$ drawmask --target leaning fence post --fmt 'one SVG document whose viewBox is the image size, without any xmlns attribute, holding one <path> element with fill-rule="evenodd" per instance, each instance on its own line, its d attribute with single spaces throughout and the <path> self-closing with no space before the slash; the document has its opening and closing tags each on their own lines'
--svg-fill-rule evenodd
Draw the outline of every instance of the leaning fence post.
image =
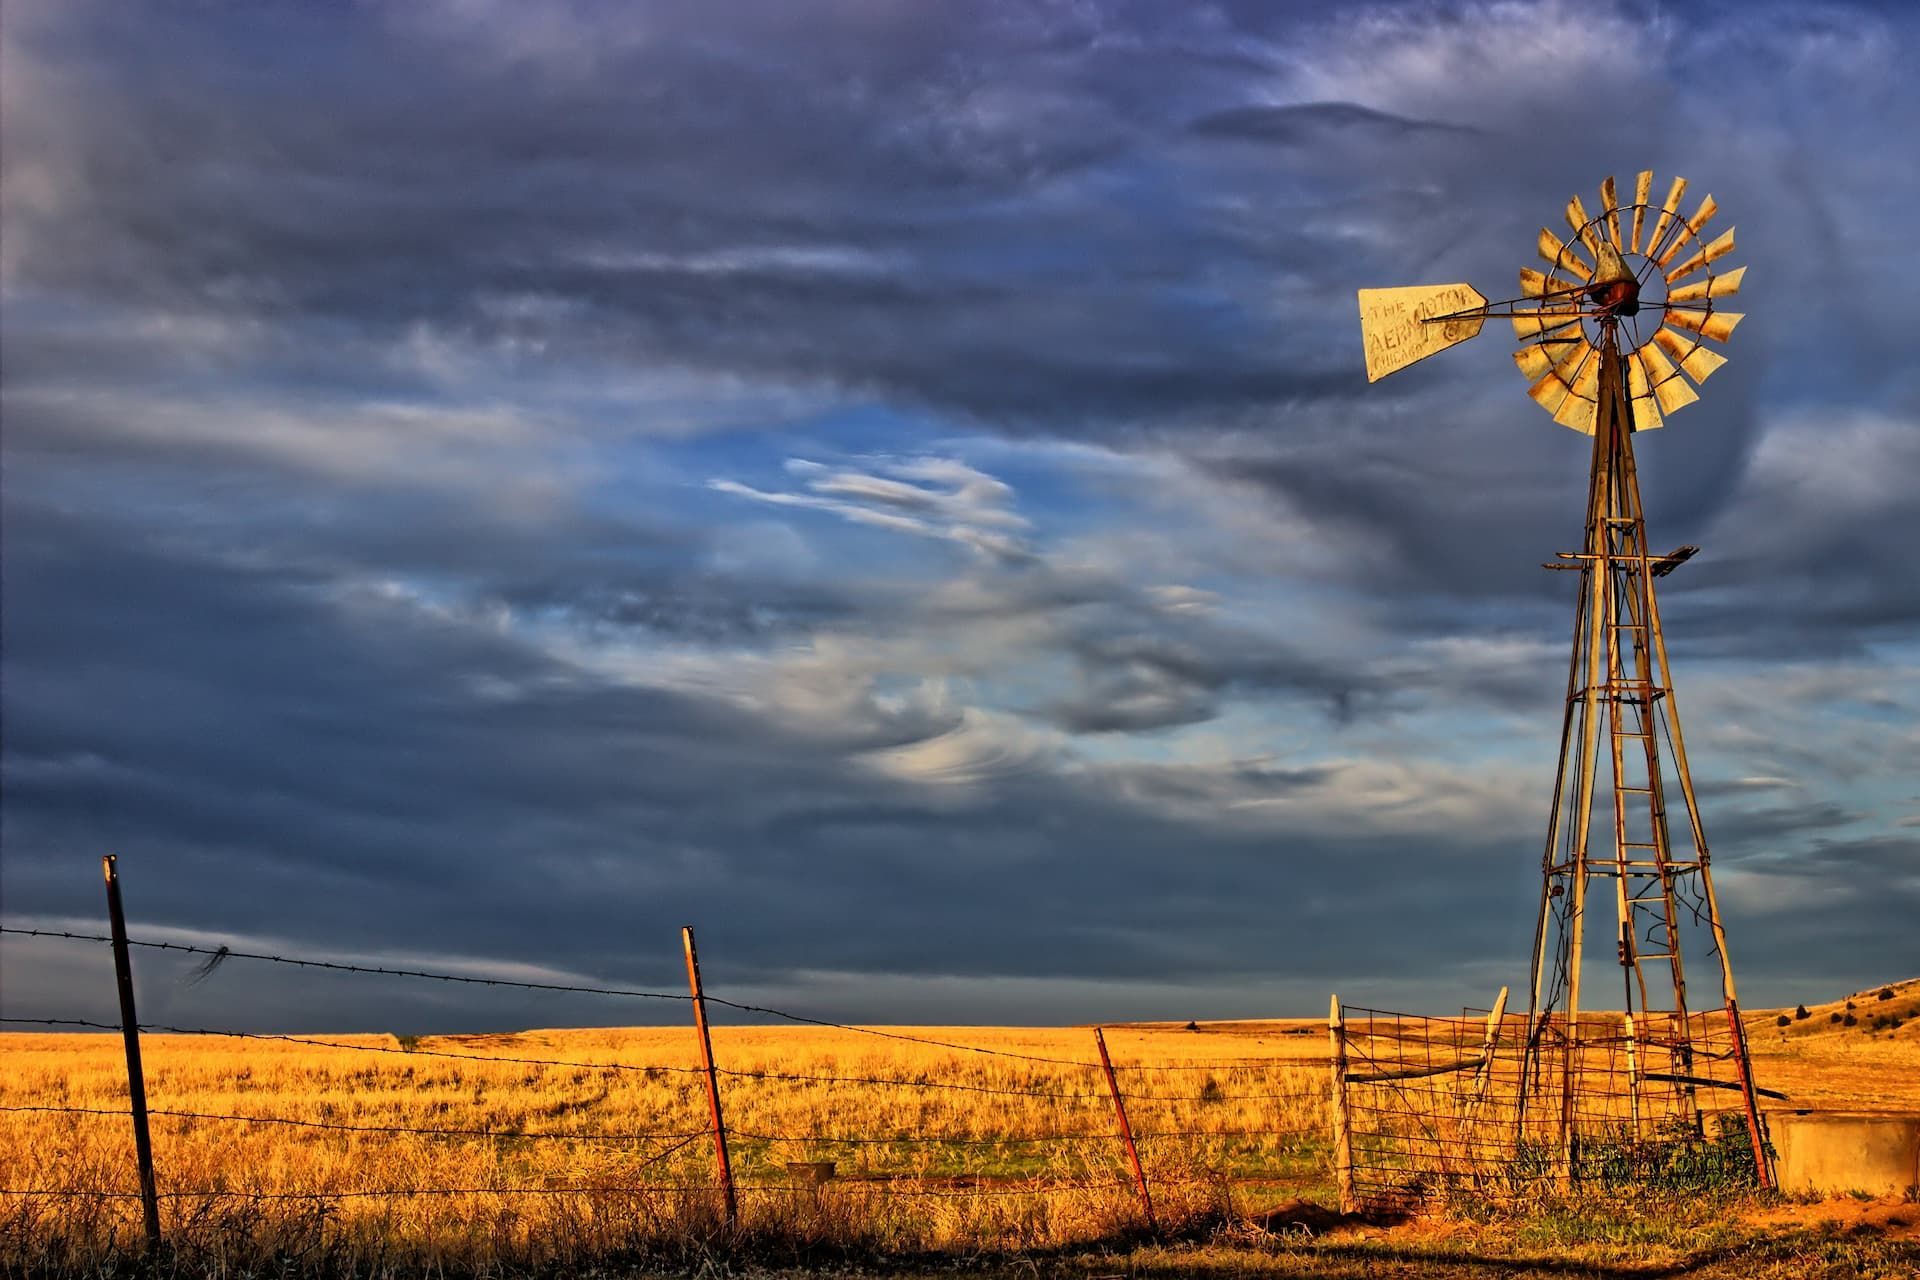
<svg viewBox="0 0 1920 1280">
<path fill-rule="evenodd" d="M 1347 1051 L 1343 1012 L 1338 998 L 1335 994 L 1331 999 L 1328 1025 L 1332 1081 L 1331 1089 L 1335 1169 L 1340 1213 L 1352 1213 L 1354 1208 L 1353 1165 L 1350 1124 L 1346 1096 L 1347 1074 Z"/>
<path fill-rule="evenodd" d="M 1487 1017 L 1481 1047 L 1480 1061 L 1475 1070 L 1472 1092 L 1469 1097 L 1464 1118 L 1470 1125 L 1487 1099 L 1494 1075 L 1495 1056 L 1504 1019 L 1509 992 L 1507 987 L 1502 986 Z"/>
<path fill-rule="evenodd" d="M 1094 1035 L 1105 1076 L 1116 1111 L 1120 1132 L 1133 1168 L 1147 1224 L 1150 1230 L 1157 1233 L 1157 1225 L 1147 1181 L 1139 1155 L 1101 1027 L 1095 1026 Z"/>
<path fill-rule="evenodd" d="M 105 855 L 103 862 L 117 988 L 123 1034 L 146 1248 L 157 1252 L 161 1244 L 156 1185 L 151 1146 L 148 1112 L 133 983 L 115 855 Z"/>
<path fill-rule="evenodd" d="M 731 1227 L 737 1220 L 737 1202 L 730 1164 L 718 1085 L 705 1007 L 693 930 L 691 925 L 682 928 L 682 934 L 693 1008 L 707 1086 L 718 1175 L 723 1191 L 726 1223 Z"/>
</svg>

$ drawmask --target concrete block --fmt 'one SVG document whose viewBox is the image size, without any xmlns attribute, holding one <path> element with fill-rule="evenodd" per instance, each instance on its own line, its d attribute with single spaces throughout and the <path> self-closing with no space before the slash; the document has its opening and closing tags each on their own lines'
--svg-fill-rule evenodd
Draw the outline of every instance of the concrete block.
<svg viewBox="0 0 1920 1280">
<path fill-rule="evenodd" d="M 1878 1196 L 1911 1194 L 1920 1188 L 1920 1113 L 1819 1112 L 1772 1111 L 1766 1117 L 1775 1152 L 1779 1189 L 1792 1193 L 1837 1194 L 1860 1191 Z"/>
</svg>

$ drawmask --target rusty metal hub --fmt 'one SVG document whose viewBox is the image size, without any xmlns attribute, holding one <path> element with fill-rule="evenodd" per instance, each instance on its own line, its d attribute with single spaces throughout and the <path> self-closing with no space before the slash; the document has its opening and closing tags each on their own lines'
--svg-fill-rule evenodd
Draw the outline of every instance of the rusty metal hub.
<svg viewBox="0 0 1920 1280">
<path fill-rule="evenodd" d="M 1606 315 L 1633 316 L 1639 312 L 1640 286 L 1635 274 L 1625 263 L 1619 250 L 1605 238 L 1597 238 L 1596 265 L 1592 281 L 1585 291 L 1588 298 Z"/>
</svg>

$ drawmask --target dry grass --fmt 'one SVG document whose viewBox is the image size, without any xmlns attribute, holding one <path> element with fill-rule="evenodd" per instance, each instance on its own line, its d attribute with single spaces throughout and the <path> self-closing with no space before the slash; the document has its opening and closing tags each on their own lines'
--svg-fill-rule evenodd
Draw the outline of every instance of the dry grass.
<svg viewBox="0 0 1920 1280">
<path fill-rule="evenodd" d="M 1920 1110 L 1920 979 L 1911 979 L 1862 990 L 1831 1002 L 1804 1006 L 1808 1017 L 1797 1018 L 1797 1008 L 1756 1012 L 1746 1017 L 1758 1084 L 1788 1093 L 1795 1107 L 1872 1110 L 1889 1109 Z"/>
<path fill-rule="evenodd" d="M 718 1028 L 723 1094 L 742 1199 L 738 1229 L 720 1224 L 704 1089 L 691 1027 L 425 1038 L 408 1046 L 390 1036 L 324 1037 L 382 1052 L 267 1041 L 150 1035 L 144 1042 L 153 1108 L 359 1126 L 489 1131 L 442 1136 L 154 1117 L 165 1232 L 193 1270 L 350 1275 L 454 1270 L 489 1274 L 689 1267 L 723 1255 L 783 1262 L 991 1254 L 1050 1258 L 1049 1271 L 1086 1272 L 1088 1254 L 1138 1240 L 1141 1215 L 1100 1073 L 1087 1067 L 970 1053 L 831 1029 Z M 1591 1221 L 1540 1214 L 1518 1225 L 1270 1240 L 1235 1224 L 1248 1211 L 1300 1194 L 1325 1200 L 1326 1038 L 1319 1023 L 1113 1028 L 1108 1034 L 1163 1224 L 1200 1243 L 1130 1253 L 1130 1270 L 1277 1274 L 1531 1274 L 1520 1261 L 1539 1250 L 1613 1266 L 1662 1231 L 1615 1207 Z M 10 1189 L 134 1190 L 121 1046 L 114 1035 L 0 1035 L 0 1105 L 99 1108 L 113 1116 L 0 1112 L 0 1184 Z M 1903 1013 L 1920 1002 L 1920 981 L 1853 995 L 1902 1027 L 1827 1021 L 1842 999 L 1778 1028 L 1775 1010 L 1749 1017 L 1758 1080 L 1806 1107 L 1920 1107 L 1920 1027 Z M 96 1274 L 124 1270 L 137 1234 L 137 1204 L 128 1199 L 6 1197 L 0 1204 L 0 1273 Z M 1712 1213 L 1654 1251 L 1704 1259 L 1701 1274 L 1796 1274 L 1850 1266 L 1862 1274 L 1899 1274 L 1914 1261 L 1911 1243 L 1806 1239 L 1783 1254 L 1778 1232 L 1743 1235 Z M 903 1028 L 904 1033 L 1084 1064 L 1097 1060 L 1086 1029 Z M 816 1191 L 787 1164 L 832 1160 L 837 1177 Z M 479 1060 L 488 1057 L 566 1060 L 565 1066 Z"/>
<path fill-rule="evenodd" d="M 166 1235 L 200 1253 L 243 1266 L 326 1251 L 334 1265 L 562 1265 L 710 1243 L 720 1238 L 705 1088 L 690 1027 L 427 1038 L 404 1046 L 392 1036 L 324 1037 L 378 1052 L 269 1041 L 149 1035 L 143 1042 L 153 1110 L 284 1117 L 333 1125 L 490 1131 L 448 1136 L 153 1117 Z M 884 1251 L 1046 1247 L 1125 1236 L 1141 1218 L 1099 1070 L 963 1052 L 835 1030 L 720 1028 L 714 1041 L 722 1083 L 745 1238 Z M 1121 1029 L 1108 1033 L 1163 1224 L 1223 1217 L 1259 1178 L 1273 1191 L 1312 1181 L 1325 1124 L 1324 1036 L 1244 1026 L 1220 1034 Z M 112 1035 L 0 1036 L 0 1104 L 117 1110 L 110 1116 L 14 1112 L 0 1115 L 0 1162 L 8 1188 L 130 1192 L 135 1187 L 120 1041 Z M 5 1244 L 16 1260 L 37 1249 L 49 1265 L 100 1257 L 134 1239 L 134 1201 L 8 1197 Z M 1089 1031 L 915 1027 L 910 1033 L 1039 1057 L 1095 1061 Z M 786 1165 L 832 1160 L 838 1176 L 816 1192 Z M 567 1066 L 477 1060 L 478 1056 L 566 1060 Z"/>
</svg>

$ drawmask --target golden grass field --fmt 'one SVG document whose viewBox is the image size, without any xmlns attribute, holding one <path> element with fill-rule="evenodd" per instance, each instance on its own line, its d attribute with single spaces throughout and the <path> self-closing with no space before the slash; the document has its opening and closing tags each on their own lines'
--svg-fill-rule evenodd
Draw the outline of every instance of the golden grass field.
<svg viewBox="0 0 1920 1280">
<path fill-rule="evenodd" d="M 278 1266 L 342 1274 L 438 1266 L 466 1270 L 567 1268 L 755 1238 L 888 1255 L 1109 1245 L 1136 1237 L 1143 1216 L 1101 1072 L 1089 1029 L 895 1028 L 899 1034 L 980 1046 L 982 1054 L 840 1029 L 716 1027 L 713 1038 L 740 1197 L 740 1230 L 721 1231 L 704 1082 L 691 1026 L 396 1039 L 393 1035 L 315 1036 L 332 1044 L 158 1035 L 143 1038 L 164 1229 L 169 1239 L 223 1270 Z M 1107 1036 L 1163 1227 L 1218 1230 L 1293 1196 L 1330 1199 L 1325 1024 L 1301 1021 L 1109 1028 Z M 0 1108 L 93 1108 L 110 1115 L 0 1110 L 0 1185 L 9 1190 L 130 1193 L 136 1187 L 121 1044 L 117 1035 L 0 1035 Z M 1853 1026 L 1829 1018 L 1844 1002 L 1749 1017 L 1758 1081 L 1807 1107 L 1920 1108 L 1920 982 L 1906 982 L 1885 1002 L 1857 992 Z M 0 1204 L 0 1256 L 7 1270 L 85 1271 L 137 1241 L 138 1204 L 129 1198 L 12 1195 Z M 305 1125 L 181 1118 L 167 1111 L 305 1121 Z M 800 1164 L 833 1161 L 834 1179 L 815 1187 Z M 565 1066 L 482 1058 L 554 1059 Z"/>
<path fill-rule="evenodd" d="M 315 1037 L 379 1052 L 278 1041 L 154 1035 L 142 1041 L 167 1234 L 274 1247 L 311 1236 L 323 1202 L 328 1233 L 355 1248 L 424 1257 L 579 1258 L 709 1229 L 718 1211 L 707 1103 L 694 1032 L 691 1027 L 429 1037 L 405 1047 L 392 1036 Z M 792 1027 L 715 1029 L 721 1084 L 743 1227 L 908 1249 L 1044 1246 L 1111 1236 L 1140 1222 L 1140 1207 L 1099 1068 L 959 1051 L 850 1031 Z M 1313 1180 L 1326 1129 L 1325 1029 L 1309 1025 L 1216 1033 L 1116 1028 L 1107 1035 L 1162 1220 L 1176 1222 L 1249 1204 L 1248 1196 Z M 8 1188 L 131 1191 L 135 1186 L 122 1050 L 117 1035 L 0 1036 L 0 1106 L 92 1107 L 118 1115 L 0 1112 L 0 1161 Z M 10 1239 L 39 1238 L 84 1255 L 138 1221 L 133 1201 L 12 1197 Z M 1098 1063 L 1090 1030 L 903 1027 L 900 1032 L 1030 1056 Z M 184 1119 L 165 1111 L 290 1118 L 333 1125 L 491 1131 L 453 1136 Z M 836 1178 L 817 1191 L 787 1164 L 834 1161 Z M 570 1066 L 481 1061 L 478 1056 L 565 1060 Z"/>
</svg>

